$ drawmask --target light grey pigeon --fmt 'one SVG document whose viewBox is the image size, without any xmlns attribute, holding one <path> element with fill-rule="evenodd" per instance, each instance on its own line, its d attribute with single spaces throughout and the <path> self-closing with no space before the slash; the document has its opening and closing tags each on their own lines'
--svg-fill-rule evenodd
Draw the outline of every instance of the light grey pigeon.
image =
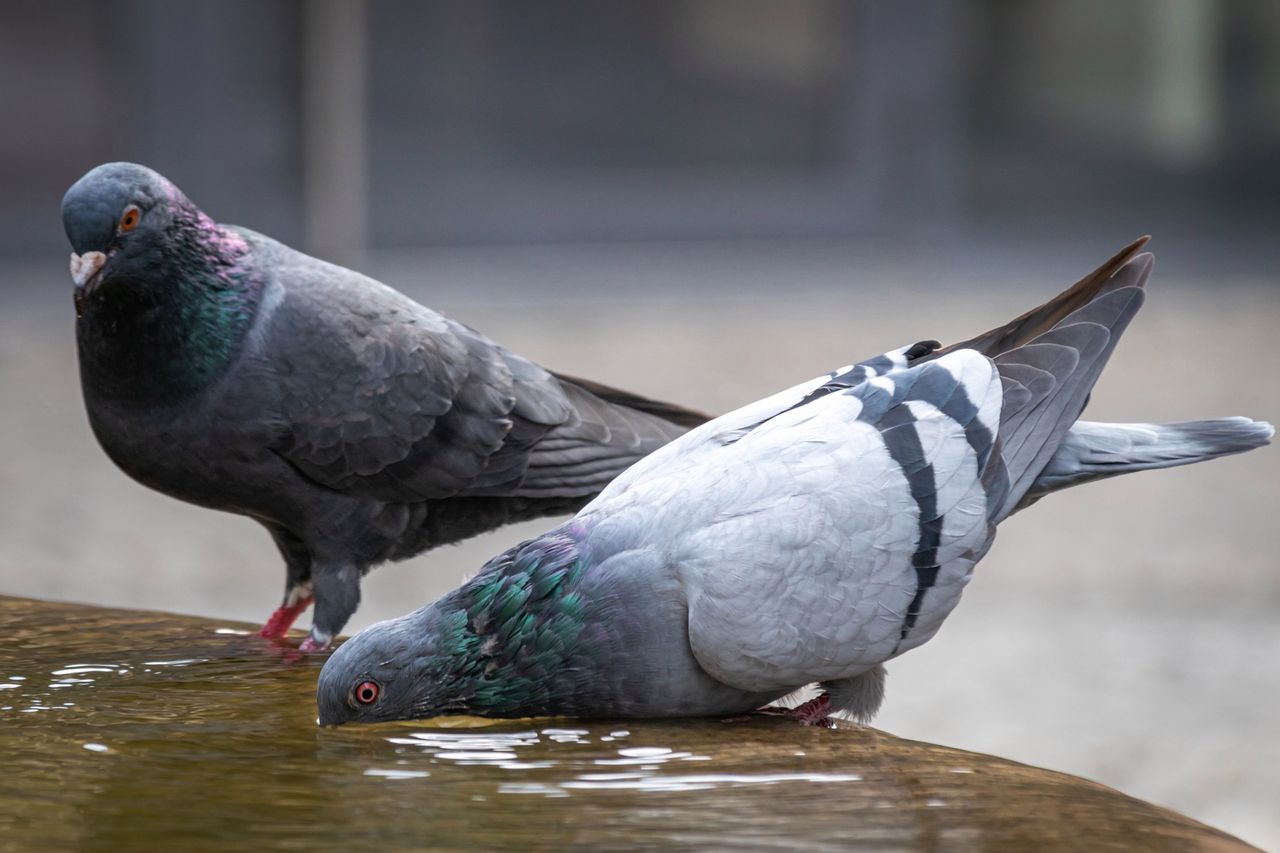
<svg viewBox="0 0 1280 853">
<path fill-rule="evenodd" d="M 315 259 L 247 229 L 215 223 L 160 174 L 136 164 L 112 163 L 95 168 L 70 187 L 62 203 L 62 220 L 71 245 L 81 380 L 91 425 L 104 450 L 127 474 L 156 490 L 200 505 L 247 515 L 268 528 L 288 567 L 284 600 L 262 632 L 278 639 L 314 598 L 315 615 L 304 649 L 324 649 L 358 606 L 361 577 L 377 562 L 399 559 L 512 522 L 576 510 L 630 464 L 707 418 L 695 412 L 543 369 L 463 326 L 356 272 Z"/>
<path fill-rule="evenodd" d="M 883 700 L 885 662 L 929 640 L 942 625 L 1004 518 L 1051 491 L 1121 473 L 1197 462 L 1263 446 L 1274 432 L 1270 425 L 1241 418 L 1173 424 L 1114 424 L 1078 422 L 1089 393 L 1124 329 L 1141 305 L 1152 262 L 1143 238 L 1071 289 L 1005 326 L 942 350 L 931 340 L 845 367 L 713 420 L 665 446 L 628 469 L 565 525 L 496 557 L 465 585 L 415 613 L 370 627 L 339 647 L 324 665 L 317 688 L 321 724 L 423 717 L 451 713 L 493 716 L 657 717 L 743 714 L 816 681 L 823 693 L 793 713 L 814 724 L 839 711 L 866 722 Z"/>
</svg>

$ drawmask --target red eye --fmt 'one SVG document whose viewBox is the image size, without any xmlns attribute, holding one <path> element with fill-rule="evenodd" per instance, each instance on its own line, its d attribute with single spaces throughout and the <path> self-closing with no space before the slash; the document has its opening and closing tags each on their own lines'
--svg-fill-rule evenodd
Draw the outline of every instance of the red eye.
<svg viewBox="0 0 1280 853">
<path fill-rule="evenodd" d="M 377 700 L 380 690 L 379 686 L 376 682 L 370 681 L 364 681 L 357 686 L 353 693 L 355 700 L 361 704 L 368 705 L 373 703 Z"/>
<path fill-rule="evenodd" d="M 119 227 L 122 232 L 127 232 L 132 230 L 136 226 L 140 216 L 140 212 L 137 207 L 130 205 L 124 212 L 119 223 Z"/>
</svg>

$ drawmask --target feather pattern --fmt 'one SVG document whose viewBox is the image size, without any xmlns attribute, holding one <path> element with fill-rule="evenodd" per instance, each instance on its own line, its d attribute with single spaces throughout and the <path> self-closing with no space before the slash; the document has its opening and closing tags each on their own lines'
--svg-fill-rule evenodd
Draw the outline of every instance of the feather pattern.
<svg viewBox="0 0 1280 853">
<path fill-rule="evenodd" d="M 292 277 L 285 303 L 272 319 L 270 359 L 281 401 L 279 438 L 274 449 L 310 479 L 327 488 L 386 501 L 409 502 L 464 496 L 558 497 L 592 495 L 630 464 L 685 430 L 653 414 L 614 405 L 508 351 L 466 328 L 371 280 L 334 268 L 312 283 L 304 271 Z"/>
</svg>

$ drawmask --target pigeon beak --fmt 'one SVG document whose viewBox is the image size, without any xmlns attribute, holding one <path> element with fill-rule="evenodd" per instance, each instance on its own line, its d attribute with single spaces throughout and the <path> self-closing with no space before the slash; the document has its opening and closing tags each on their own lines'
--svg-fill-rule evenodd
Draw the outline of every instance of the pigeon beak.
<svg viewBox="0 0 1280 853">
<path fill-rule="evenodd" d="M 82 316 L 83 300 L 96 284 L 107 258 L 103 252 L 97 251 L 91 251 L 80 255 L 73 252 L 70 256 L 70 271 L 75 287 L 74 297 L 76 308 L 77 317 Z"/>
<path fill-rule="evenodd" d="M 101 270 L 106 261 L 106 255 L 99 251 L 91 251 L 80 255 L 72 253 L 70 257 L 70 270 L 72 278 L 77 288 L 84 288 L 88 282 L 96 276 Z"/>
</svg>

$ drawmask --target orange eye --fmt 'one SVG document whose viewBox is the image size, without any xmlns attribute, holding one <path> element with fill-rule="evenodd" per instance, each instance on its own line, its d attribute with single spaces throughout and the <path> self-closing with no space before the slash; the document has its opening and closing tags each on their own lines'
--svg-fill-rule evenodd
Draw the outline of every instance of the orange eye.
<svg viewBox="0 0 1280 853">
<path fill-rule="evenodd" d="M 136 206 L 130 205 L 124 212 L 119 223 L 119 227 L 122 232 L 127 232 L 133 230 L 140 218 L 140 211 Z"/>
</svg>

